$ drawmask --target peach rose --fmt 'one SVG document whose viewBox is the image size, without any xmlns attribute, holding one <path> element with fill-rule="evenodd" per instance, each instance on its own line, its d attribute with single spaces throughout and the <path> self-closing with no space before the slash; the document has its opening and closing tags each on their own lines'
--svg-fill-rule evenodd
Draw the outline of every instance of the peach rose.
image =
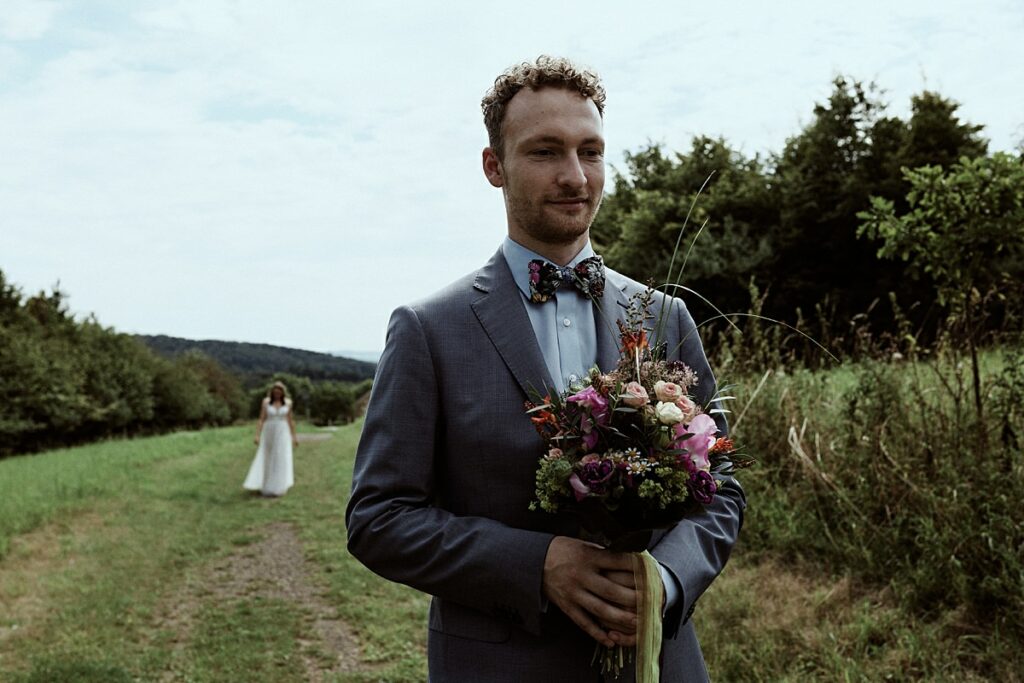
<svg viewBox="0 0 1024 683">
<path fill-rule="evenodd" d="M 629 383 L 624 387 L 624 392 L 621 397 L 626 405 L 635 408 L 639 408 L 650 402 L 648 394 L 646 390 L 640 383 L 634 381 Z"/>
<path fill-rule="evenodd" d="M 679 407 L 684 416 L 683 422 L 689 424 L 700 412 L 700 410 L 696 403 L 687 396 L 684 395 L 675 401 L 675 405 Z"/>
<path fill-rule="evenodd" d="M 670 382 L 658 381 L 654 386 L 655 394 L 659 401 L 669 403 L 673 403 L 685 395 L 682 389 L 678 384 Z"/>
</svg>

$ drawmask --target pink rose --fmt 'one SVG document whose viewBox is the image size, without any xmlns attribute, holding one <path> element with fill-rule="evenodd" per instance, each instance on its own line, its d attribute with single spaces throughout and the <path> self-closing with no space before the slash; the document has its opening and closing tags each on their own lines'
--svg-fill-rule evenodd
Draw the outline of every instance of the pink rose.
<svg viewBox="0 0 1024 683">
<path fill-rule="evenodd" d="M 546 459 L 551 460 L 555 460 L 559 459 L 563 457 L 563 451 L 556 447 L 550 449 L 546 455 Z"/>
<path fill-rule="evenodd" d="M 626 405 L 635 408 L 639 408 L 650 402 L 648 394 L 646 390 L 640 383 L 634 381 L 629 383 L 624 387 L 624 392 L 621 397 Z"/>
<path fill-rule="evenodd" d="M 675 402 L 682 412 L 684 416 L 684 422 L 688 424 L 700 413 L 700 410 L 696 403 L 687 396 L 683 395 L 678 399 Z"/>
<path fill-rule="evenodd" d="M 592 453 L 583 456 L 580 460 L 580 464 L 587 464 L 600 461 L 600 456 L 596 454 Z"/>
<path fill-rule="evenodd" d="M 654 386 L 654 391 L 659 401 L 669 403 L 673 403 L 685 395 L 682 388 L 678 384 L 670 382 L 658 381 Z"/>
</svg>

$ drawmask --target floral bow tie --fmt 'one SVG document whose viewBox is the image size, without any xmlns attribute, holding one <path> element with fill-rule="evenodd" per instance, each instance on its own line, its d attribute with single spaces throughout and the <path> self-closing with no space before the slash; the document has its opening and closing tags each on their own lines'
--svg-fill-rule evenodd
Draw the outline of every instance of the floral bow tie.
<svg viewBox="0 0 1024 683">
<path fill-rule="evenodd" d="M 583 295 L 592 298 L 603 297 L 605 281 L 603 261 L 602 256 L 593 256 L 583 260 L 574 267 L 561 267 L 543 260 L 535 259 L 529 262 L 530 299 L 533 303 L 543 303 L 549 300 L 562 285 L 572 285 Z"/>
</svg>

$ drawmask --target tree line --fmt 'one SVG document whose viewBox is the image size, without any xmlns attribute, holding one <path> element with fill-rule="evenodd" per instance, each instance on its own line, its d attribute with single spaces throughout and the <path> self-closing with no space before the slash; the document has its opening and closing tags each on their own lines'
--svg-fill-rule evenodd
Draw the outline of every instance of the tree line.
<svg viewBox="0 0 1024 683">
<path fill-rule="evenodd" d="M 670 277 L 711 301 L 723 314 L 742 312 L 757 302 L 763 315 L 806 326 L 813 321 L 815 332 L 835 341 L 827 328 L 867 318 L 877 331 L 895 331 L 899 315 L 884 304 L 892 291 L 919 332 L 927 337 L 949 311 L 949 291 L 977 292 L 995 302 L 990 310 L 996 323 L 1021 302 L 1019 283 L 1024 279 L 1024 168 L 1021 156 L 989 152 L 980 126 L 960 120 L 957 103 L 929 90 L 912 97 L 909 117 L 890 116 L 877 87 L 839 76 L 826 103 L 816 105 L 811 120 L 776 153 L 748 156 L 720 139 L 694 136 L 689 150 L 672 154 L 656 143 L 626 155 L 626 168 L 615 172 L 613 190 L 607 197 L 591 232 L 596 246 L 611 266 L 639 280 L 663 283 Z M 718 314 L 698 297 L 682 292 L 699 321 Z M 687 224 L 674 265 L 671 261 L 683 225 Z M 751 302 L 751 289 L 760 293 L 761 301 Z"/>
<path fill-rule="evenodd" d="M 327 380 L 345 382 L 360 382 L 374 377 L 375 364 L 334 355 L 265 344 L 212 340 L 192 340 L 162 335 L 137 335 L 145 344 L 164 357 L 174 357 L 192 351 L 198 351 L 215 360 L 223 367 L 241 378 L 245 385 L 257 384 L 276 371 L 313 380 Z"/>
<path fill-rule="evenodd" d="M 281 379 L 290 388 L 298 415 L 320 424 L 346 422 L 354 418 L 358 399 L 368 390 L 370 379 L 357 383 L 334 381 L 314 381 L 299 375 L 250 376 L 248 384 L 208 355 L 194 349 L 169 357 L 160 356 L 135 337 L 103 326 L 92 316 L 78 321 L 68 310 L 63 293 L 57 289 L 27 297 L 0 272 L 0 393 L 5 399 L 0 415 L 0 457 L 106 438 L 227 424 L 255 417 L 269 383 Z"/>
<path fill-rule="evenodd" d="M 641 281 L 679 280 L 697 321 L 749 310 L 805 328 L 836 351 L 852 350 L 864 329 L 921 340 L 952 328 L 967 340 L 975 370 L 977 347 L 994 326 L 1019 330 L 1024 268 L 1024 156 L 989 152 L 981 126 L 960 120 L 957 103 L 929 90 L 913 96 L 908 118 L 890 116 L 877 88 L 840 76 L 826 102 L 815 107 L 810 122 L 786 142 L 781 152 L 750 157 L 721 140 L 697 135 L 686 152 L 670 153 L 656 143 L 626 155 L 626 168 L 617 172 L 591 233 L 596 247 L 613 267 Z M 327 366 L 321 354 L 253 345 L 193 342 L 166 337 L 145 338 L 159 353 L 132 337 L 103 326 L 93 317 L 77 321 L 68 313 L 61 291 L 26 297 L 0 274 L 0 390 L 8 400 L 0 415 L 0 456 L 116 435 L 223 424 L 254 415 L 268 380 L 282 379 L 290 388 L 298 415 L 322 423 L 346 421 L 354 414 L 372 365 L 336 358 Z M 268 363 L 284 373 L 267 378 Z M 816 347 L 805 345 L 802 353 L 814 355 Z M 713 327 L 701 331 L 714 341 Z"/>
</svg>

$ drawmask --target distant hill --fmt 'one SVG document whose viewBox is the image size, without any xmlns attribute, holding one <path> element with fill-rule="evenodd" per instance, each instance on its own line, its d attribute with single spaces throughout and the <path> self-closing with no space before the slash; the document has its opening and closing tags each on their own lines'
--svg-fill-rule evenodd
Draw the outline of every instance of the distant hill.
<svg viewBox="0 0 1024 683">
<path fill-rule="evenodd" d="M 382 353 L 378 351 L 349 351 L 344 350 L 340 351 L 331 351 L 332 355 L 338 356 L 369 362 L 376 364 L 379 360 Z"/>
<path fill-rule="evenodd" d="M 209 340 L 193 340 L 162 335 L 136 335 L 141 341 L 158 354 L 168 357 L 176 356 L 191 350 L 198 350 L 215 360 L 227 369 L 241 376 L 247 383 L 267 377 L 277 372 L 282 372 L 307 377 L 313 380 L 331 380 L 356 382 L 373 378 L 376 367 L 374 363 L 329 354 L 263 344 Z"/>
</svg>

